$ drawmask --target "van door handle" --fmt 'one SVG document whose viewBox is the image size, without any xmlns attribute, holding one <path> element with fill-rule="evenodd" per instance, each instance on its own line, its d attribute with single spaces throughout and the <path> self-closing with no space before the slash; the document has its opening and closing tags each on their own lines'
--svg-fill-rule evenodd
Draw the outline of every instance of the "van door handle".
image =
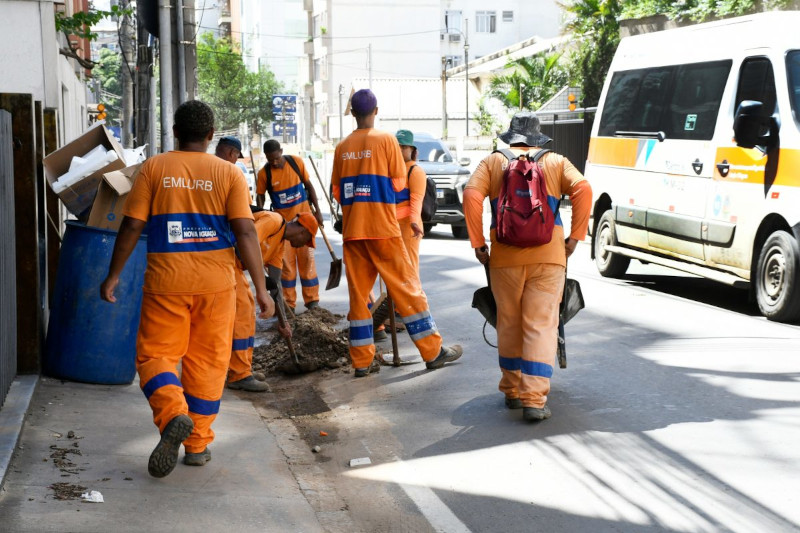
<svg viewBox="0 0 800 533">
<path fill-rule="evenodd" d="M 722 177 L 726 177 L 728 175 L 730 168 L 730 166 L 726 159 L 722 161 L 723 162 L 717 164 L 716 166 L 719 172 Z"/>
<path fill-rule="evenodd" d="M 694 171 L 697 175 L 701 175 L 703 168 L 703 163 L 698 159 L 697 159 L 693 162 L 692 163 L 692 167 Z"/>
</svg>

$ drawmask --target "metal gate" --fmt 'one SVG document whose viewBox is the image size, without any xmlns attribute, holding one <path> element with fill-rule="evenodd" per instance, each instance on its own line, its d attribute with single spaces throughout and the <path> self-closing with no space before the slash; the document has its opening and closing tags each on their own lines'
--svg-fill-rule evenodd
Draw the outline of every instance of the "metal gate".
<svg viewBox="0 0 800 533">
<path fill-rule="evenodd" d="M 3 404 L 6 396 L 17 371 L 16 259 L 13 154 L 12 120 L 11 113 L 0 109 L 0 238 L 4 248 L 0 256 L 0 408 Z"/>
<path fill-rule="evenodd" d="M 561 111 L 548 111 L 538 115 L 540 119 L 542 132 L 552 138 L 553 142 L 548 144 L 548 148 L 568 158 L 579 171 L 583 174 L 588 151 L 590 134 L 596 108 L 588 108 L 571 111 L 567 110 Z"/>
</svg>

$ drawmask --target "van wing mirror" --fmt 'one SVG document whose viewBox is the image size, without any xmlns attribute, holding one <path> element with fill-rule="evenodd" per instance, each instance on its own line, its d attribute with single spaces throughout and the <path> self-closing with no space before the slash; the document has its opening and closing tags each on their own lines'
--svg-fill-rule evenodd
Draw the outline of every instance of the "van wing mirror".
<svg viewBox="0 0 800 533">
<path fill-rule="evenodd" d="M 459 163 L 460 165 L 465 167 L 470 165 L 471 161 L 471 159 L 467 157 L 463 157 L 459 159 Z"/>
<path fill-rule="evenodd" d="M 751 100 L 744 100 L 738 105 L 734 120 L 734 137 L 737 145 L 744 148 L 769 147 L 773 144 L 779 125 L 777 120 L 773 117 L 764 113 L 764 106 L 762 102 Z"/>
</svg>

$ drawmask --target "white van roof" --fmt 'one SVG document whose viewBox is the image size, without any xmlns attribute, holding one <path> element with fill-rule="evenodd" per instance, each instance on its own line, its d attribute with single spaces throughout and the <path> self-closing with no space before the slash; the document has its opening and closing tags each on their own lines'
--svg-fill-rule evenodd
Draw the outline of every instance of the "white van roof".
<svg viewBox="0 0 800 533">
<path fill-rule="evenodd" d="M 728 19 L 628 37 L 622 39 L 611 66 L 611 72 L 638 68 L 698 62 L 738 57 L 746 51 L 750 52 L 762 49 L 800 49 L 800 11 L 773 11 Z"/>
</svg>

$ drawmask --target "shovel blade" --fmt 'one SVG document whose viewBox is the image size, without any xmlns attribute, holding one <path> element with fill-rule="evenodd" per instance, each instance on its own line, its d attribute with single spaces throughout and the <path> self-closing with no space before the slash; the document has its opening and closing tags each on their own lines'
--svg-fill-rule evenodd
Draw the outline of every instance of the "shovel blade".
<svg viewBox="0 0 800 533">
<path fill-rule="evenodd" d="M 332 261 L 330 267 L 329 275 L 325 290 L 330 290 L 339 286 L 341 278 L 342 272 L 342 259 L 337 259 Z"/>
</svg>

